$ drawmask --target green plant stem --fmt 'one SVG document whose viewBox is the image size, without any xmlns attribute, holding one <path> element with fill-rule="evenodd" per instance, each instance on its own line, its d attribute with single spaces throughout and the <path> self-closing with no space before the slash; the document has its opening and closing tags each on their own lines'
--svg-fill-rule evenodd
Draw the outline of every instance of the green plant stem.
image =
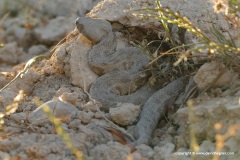
<svg viewBox="0 0 240 160">
<path fill-rule="evenodd" d="M 84 160 L 84 157 L 82 151 L 78 150 L 77 149 L 73 144 L 70 137 L 64 130 L 61 125 L 61 123 L 59 119 L 55 118 L 54 113 L 53 114 L 54 110 L 55 109 L 51 110 L 48 105 L 46 105 L 43 107 L 43 111 L 44 111 L 46 115 L 47 113 L 48 118 L 50 121 L 54 126 L 58 135 L 60 135 L 62 139 L 63 139 L 67 146 L 74 155 L 76 156 L 77 160 Z M 39 106 L 43 104 L 38 98 L 34 98 L 34 102 Z"/>
</svg>

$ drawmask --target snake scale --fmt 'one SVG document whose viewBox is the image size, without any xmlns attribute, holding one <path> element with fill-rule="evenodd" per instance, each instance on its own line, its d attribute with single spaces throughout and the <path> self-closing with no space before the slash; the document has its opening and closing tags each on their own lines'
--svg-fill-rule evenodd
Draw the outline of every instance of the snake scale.
<svg viewBox="0 0 240 160">
<path fill-rule="evenodd" d="M 91 97 L 108 107 L 113 107 L 117 102 L 126 103 L 131 103 L 141 105 L 143 106 L 139 121 L 135 127 L 134 136 L 137 140 L 134 144 L 138 145 L 143 143 L 148 144 L 153 131 L 156 127 L 160 118 L 164 116 L 165 107 L 173 105 L 178 96 L 183 92 L 188 82 L 188 78 L 184 77 L 178 79 L 172 82 L 157 92 L 152 88 L 149 87 L 146 83 L 149 77 L 149 73 L 144 72 L 144 68 L 150 61 L 146 55 L 139 49 L 135 47 L 128 47 L 120 50 L 116 50 L 117 43 L 110 23 L 101 19 L 95 19 L 88 17 L 83 17 L 76 20 L 76 25 L 79 32 L 92 41 L 94 45 L 88 54 L 88 61 L 89 65 L 94 72 L 101 76 L 91 85 L 90 92 Z"/>
</svg>

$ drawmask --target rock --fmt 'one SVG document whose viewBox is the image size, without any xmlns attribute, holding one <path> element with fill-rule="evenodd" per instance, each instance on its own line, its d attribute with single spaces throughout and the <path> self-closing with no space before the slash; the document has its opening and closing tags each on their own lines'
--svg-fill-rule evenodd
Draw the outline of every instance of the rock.
<svg viewBox="0 0 240 160">
<path fill-rule="evenodd" d="M 49 107 L 51 112 L 53 112 L 53 116 L 54 114 L 55 118 L 57 118 L 63 121 L 69 121 L 72 117 L 76 117 L 79 110 L 74 106 L 69 103 L 63 102 L 59 100 L 53 100 L 45 103 L 38 107 L 37 109 L 30 113 L 28 117 L 28 121 L 33 124 L 42 124 L 49 120 L 47 114 L 41 110 L 47 106 Z"/>
<path fill-rule="evenodd" d="M 199 145 L 200 149 L 199 147 L 199 152 L 205 153 L 208 152 L 214 152 L 216 151 L 215 148 L 216 147 L 215 144 L 210 141 L 206 140 L 205 141 L 204 140 L 200 146 Z M 201 159 L 199 160 L 204 159 L 212 159 L 213 157 L 213 155 L 198 155 L 197 154 L 196 159 Z"/>
<path fill-rule="evenodd" d="M 96 112 L 100 111 L 99 110 L 99 106 L 92 101 L 89 101 L 89 102 L 82 106 L 82 110 Z"/>
<path fill-rule="evenodd" d="M 32 90 L 34 88 L 34 84 L 39 80 L 40 76 L 41 76 L 39 72 L 37 72 L 34 68 L 30 68 L 24 75 L 19 78 L 14 81 L 9 87 L 10 88 L 15 91 L 18 92 L 18 90 L 22 90 L 25 92 L 23 93 L 29 94 Z"/>
<path fill-rule="evenodd" d="M 4 21 L 3 22 L 2 27 L 4 30 L 3 38 L 4 38 L 6 42 L 10 42 L 10 43 L 14 41 L 15 42 L 17 41 L 21 42 L 19 41 L 24 41 L 24 37 L 26 36 L 28 31 L 27 30 L 27 29 L 23 27 L 24 23 L 25 22 L 23 17 L 18 17 L 18 19 L 16 18 L 11 19 L 7 19 Z"/>
<path fill-rule="evenodd" d="M 29 48 L 28 53 L 29 54 L 33 56 L 34 56 L 45 53 L 48 49 L 47 48 L 45 45 L 39 44 L 41 45 L 34 45 Z"/>
<path fill-rule="evenodd" d="M 81 16 L 85 15 L 87 11 L 91 10 L 93 4 L 92 0 L 67 0 L 69 1 L 61 0 L 51 0 L 53 1 L 48 1 L 44 3 L 43 4 L 41 8 L 43 12 L 49 16 L 50 17 L 63 16 L 76 15 Z"/>
<path fill-rule="evenodd" d="M 78 102 L 87 102 L 89 99 L 88 94 L 87 96 L 87 92 L 86 94 L 82 89 L 78 87 L 74 87 L 73 90 L 74 92 L 72 93 L 76 93 L 78 96 Z"/>
<path fill-rule="evenodd" d="M 57 42 L 64 37 L 65 37 L 65 35 L 73 29 L 75 24 L 73 23 L 69 23 L 69 19 L 67 18 L 61 17 L 57 17 L 57 18 L 50 20 L 48 24 L 47 25 L 43 25 L 38 27 L 34 29 L 34 34 L 36 35 L 36 39 L 41 42 L 41 43 L 50 45 Z M 62 25 L 65 24 L 68 23 L 68 25 Z"/>
<path fill-rule="evenodd" d="M 154 153 L 153 149 L 150 147 L 144 144 L 142 144 L 136 147 L 137 151 L 138 152 L 144 157 L 148 159 L 151 159 L 153 157 Z"/>
<path fill-rule="evenodd" d="M 236 139 L 235 137 L 232 137 L 228 139 L 224 144 L 224 150 L 230 152 L 238 152 L 239 143 Z"/>
<path fill-rule="evenodd" d="M 14 42 L 6 44 L 3 48 L 0 48 L 0 62 L 10 64 L 16 64 L 20 61 L 19 58 L 21 56 L 24 54 L 25 54 L 23 50 L 23 49 L 18 47 L 16 42 Z"/>
<path fill-rule="evenodd" d="M 164 160 L 169 159 L 169 158 L 171 154 L 174 150 L 175 149 L 175 145 L 171 143 L 167 143 L 166 145 L 162 147 L 158 147 L 158 146 L 154 148 L 154 153 L 155 151 L 154 158 L 152 159 L 157 160 Z"/>
<path fill-rule="evenodd" d="M 91 122 L 94 115 L 93 112 L 85 112 L 79 111 L 77 115 L 77 116 L 81 121 L 81 122 L 85 124 L 89 124 Z"/>
<path fill-rule="evenodd" d="M 71 121 L 68 126 L 70 127 L 68 128 L 77 128 L 79 124 L 80 125 L 81 124 L 81 120 L 77 119 L 76 119 L 72 121 Z"/>
<path fill-rule="evenodd" d="M 9 141 L 6 139 L 2 140 L 0 142 L 0 151 L 9 152 L 12 150 L 17 148 L 18 146 L 19 148 L 19 142 L 15 141 Z"/>
<path fill-rule="evenodd" d="M 11 159 L 11 158 L 10 154 L 9 154 L 5 152 L 0 151 L 0 159 Z M 0 3 L 1 3 L 1 2 L 0 1 Z"/>
<path fill-rule="evenodd" d="M 78 101 L 78 97 L 77 93 L 63 93 L 59 98 L 64 102 L 71 103 L 69 104 L 76 105 L 77 99 Z"/>
<path fill-rule="evenodd" d="M 31 134 L 26 133 L 24 134 L 17 135 L 11 138 L 7 138 L 3 140 L 0 141 L 0 153 L 5 152 L 10 153 L 12 159 L 13 155 L 15 155 L 20 159 L 40 159 L 44 159 L 48 160 L 53 159 L 60 159 L 62 158 L 67 160 L 71 159 L 75 159 L 75 157 L 68 148 L 65 143 L 59 135 L 55 134 L 50 134 L 30 133 Z M 86 151 L 81 143 L 77 138 L 80 138 L 75 135 L 71 135 L 71 138 L 73 142 L 78 144 L 74 145 L 77 149 L 83 151 L 85 155 L 86 154 L 85 150 Z M 17 153 L 16 155 L 16 151 L 17 149 Z"/>
<path fill-rule="evenodd" d="M 97 126 L 95 122 L 91 122 L 91 123 L 87 125 L 81 124 L 77 127 L 79 135 L 80 135 L 81 139 L 83 139 L 83 144 L 84 142 L 91 143 L 92 145 L 90 148 L 92 149 L 93 147 L 98 145 L 100 144 L 104 144 L 108 143 L 108 142 L 113 140 L 113 136 L 109 132 L 98 126 Z M 98 123 L 99 123 L 99 121 L 95 121 Z"/>
<path fill-rule="evenodd" d="M 41 54 L 42 56 L 43 54 L 47 56 L 48 55 L 50 55 L 50 53 L 45 45 L 34 45 L 32 46 L 30 45 L 25 48 L 29 48 L 27 47 L 31 46 L 28 51 L 28 54 L 25 54 L 19 58 L 21 62 L 25 62 L 25 61 L 30 59 Z M 25 43 L 24 41 L 23 43 Z"/>
<path fill-rule="evenodd" d="M 86 92 L 88 91 L 92 83 L 96 80 L 98 76 L 91 70 L 88 64 L 88 62 L 87 55 L 92 46 L 91 42 L 81 34 L 80 33 L 78 37 L 73 39 L 69 42 L 69 45 L 66 49 L 69 55 L 70 53 L 70 61 L 69 59 L 70 67 L 70 75 L 72 83 L 72 84 L 81 88 Z"/>
<path fill-rule="evenodd" d="M 157 128 L 155 131 L 155 132 L 151 141 L 151 143 L 152 145 L 161 147 L 164 146 L 169 143 L 177 143 L 174 140 L 172 135 L 175 133 L 167 133 L 169 132 L 164 130 L 166 129 L 162 128 Z M 167 128 L 166 125 L 165 128 Z M 170 126 L 169 128 L 171 128 Z"/>
<path fill-rule="evenodd" d="M 226 68 L 226 67 L 222 62 L 218 61 L 211 61 L 213 62 L 206 63 L 199 68 L 201 69 L 199 69 L 194 77 L 194 81 L 196 82 L 199 89 L 201 90 L 205 89 L 210 86 L 213 88 L 220 87 L 226 87 L 230 86 L 230 84 L 237 80 L 238 76 L 236 73 L 235 73 L 230 69 Z M 222 72 L 222 74 L 219 78 L 219 73 L 220 75 Z"/>
<path fill-rule="evenodd" d="M 206 139 L 213 141 L 215 141 L 215 137 L 217 133 L 221 134 L 225 134 L 232 125 L 240 123 L 239 117 L 240 113 L 239 96 L 234 97 L 208 98 L 198 98 L 198 102 L 194 102 L 197 104 L 193 104 L 193 120 L 189 121 L 189 108 L 182 108 L 177 111 L 175 116 L 174 121 L 179 124 L 180 128 L 179 127 L 178 131 L 180 135 L 179 139 L 181 139 L 186 144 L 190 144 L 189 139 L 184 137 L 190 137 L 189 128 L 190 124 L 195 128 L 193 128 L 196 140 L 200 143 Z M 236 135 L 235 138 L 238 140 L 240 135 Z M 214 127 L 218 124 L 219 128 L 218 130 Z"/>
<path fill-rule="evenodd" d="M 133 15 L 129 10 L 142 8 L 143 7 L 156 7 L 156 5 L 155 0 L 147 0 L 149 1 L 143 0 L 104 0 L 97 4 L 91 11 L 88 15 L 89 16 L 95 18 L 101 18 L 110 21 L 115 22 L 117 21 L 124 25 L 129 26 L 136 26 L 146 28 L 150 28 L 159 27 L 160 23 L 158 20 L 152 19 L 146 19 L 138 17 Z"/>
<path fill-rule="evenodd" d="M 178 152 L 173 153 L 167 157 L 167 160 L 184 160 L 182 159 L 187 160 L 192 160 L 192 158 L 190 154 L 188 149 L 184 148 L 180 148 L 176 151 Z"/>
<path fill-rule="evenodd" d="M 94 114 L 94 118 L 97 119 L 104 119 L 104 114 L 101 112 L 97 112 Z"/>
<path fill-rule="evenodd" d="M 224 17 L 224 15 L 220 13 L 215 13 L 213 7 L 214 6 L 213 2 L 204 0 L 194 0 L 188 1 L 184 0 L 180 0 L 176 2 L 175 0 L 161 0 L 161 4 L 163 8 L 167 8 L 171 9 L 174 13 L 180 13 L 183 17 L 187 17 L 191 23 L 200 29 L 202 33 L 211 39 L 216 41 L 216 37 L 211 33 L 212 23 L 218 31 L 223 31 L 223 35 L 229 39 L 233 39 L 237 42 L 237 31 L 234 27 L 234 25 L 229 25 L 229 24 Z M 95 18 L 101 18 L 110 21 L 115 22 L 119 22 L 124 25 L 129 26 L 138 26 L 138 27 L 155 29 L 161 32 L 165 32 L 165 31 L 160 22 L 160 17 L 158 20 L 153 18 L 141 18 L 132 14 L 133 13 L 146 13 L 145 11 L 139 12 L 129 12 L 129 10 L 139 9 L 144 7 L 151 8 L 156 8 L 156 1 L 154 0 L 104 0 L 96 5 L 91 11 L 88 16 Z M 182 39 L 186 43 L 190 44 L 195 43 L 195 44 L 199 42 L 199 38 L 191 33 L 187 32 L 186 31 L 185 38 Z M 175 35 L 182 36 L 178 33 L 178 29 L 173 31 L 173 36 Z M 213 15 L 210 18 L 206 13 Z M 204 6 L 203 8 L 199 8 L 199 6 Z M 229 37 L 228 32 L 229 32 L 231 37 Z M 155 12 L 156 16 L 159 15 Z"/>
<path fill-rule="evenodd" d="M 13 101 L 14 99 L 17 95 L 17 93 L 10 90 L 4 89 L 6 90 L 3 90 L 0 94 L 0 111 L 6 107 L 7 106 L 13 104 Z"/>
<path fill-rule="evenodd" d="M 111 119 L 118 124 L 125 125 L 130 125 L 134 122 L 135 122 L 140 113 L 141 110 L 139 105 L 136 105 L 128 103 L 122 103 L 124 104 L 120 104 L 115 108 L 110 108 L 109 111 Z"/>
<path fill-rule="evenodd" d="M 68 76 L 69 70 L 67 67 L 68 66 L 70 66 L 64 63 L 70 61 L 67 58 L 67 54 L 65 48 L 66 47 L 64 42 L 64 44 L 63 45 L 58 47 L 53 54 L 49 60 L 44 64 L 42 66 L 43 69 L 42 69 L 45 74 L 47 74 L 51 75 L 57 72 L 57 73 L 64 74 L 62 73 L 66 72 L 66 76 Z"/>
<path fill-rule="evenodd" d="M 0 73 L 0 88 L 4 87 L 7 83 L 7 81 L 5 77 L 6 77 L 4 74 Z"/>
<path fill-rule="evenodd" d="M 39 19 L 32 17 L 28 19 L 25 13 L 25 15 L 20 15 L 16 17 L 7 17 L 7 18 L 3 20 L 2 25 L 1 24 L 3 32 L 0 32 L 0 36 L 2 40 L 6 43 L 8 43 L 17 42 L 18 46 L 21 46 L 24 50 L 24 51 L 28 49 L 32 44 L 36 44 L 36 40 L 34 36 L 33 38 L 33 28 L 35 28 L 39 23 Z M 26 60 L 25 58 L 24 61 Z"/>
<path fill-rule="evenodd" d="M 44 16 L 51 17 L 64 16 L 68 16 L 72 14 L 76 14 L 80 16 L 82 16 L 93 7 L 93 1 L 95 0 L 69 0 L 67 1 L 61 0 L 41 1 L 37 2 L 34 0 L 22 0 L 21 2 L 17 0 L 11 0 L 13 1 L 5 0 L 1 0 L 0 3 L 0 16 L 2 17 L 4 13 L 11 12 L 12 14 L 16 13 L 14 14 L 25 13 L 22 10 L 23 7 L 28 8 L 33 8 L 30 13 L 34 16 L 38 17 L 42 15 L 38 13 L 44 13 Z M 37 8 L 37 10 L 34 9 Z"/>
<path fill-rule="evenodd" d="M 54 96 L 58 90 L 62 87 L 68 85 L 69 87 L 70 81 L 69 83 L 69 78 L 64 75 L 60 74 L 57 73 L 56 70 L 53 70 L 52 67 L 49 67 L 49 70 L 53 73 L 49 75 L 45 73 L 41 73 L 42 75 L 41 79 L 39 81 L 35 82 L 34 88 L 32 89 L 32 93 L 34 96 L 41 97 L 41 100 L 45 102 L 46 102 L 54 98 Z M 46 64 L 46 66 L 48 65 L 50 64 Z"/>
<path fill-rule="evenodd" d="M 65 60 L 67 55 L 65 48 L 66 48 L 66 45 L 61 45 L 63 46 L 59 46 L 58 49 L 57 47 L 54 53 L 51 58 L 52 59 L 55 61 L 64 63 Z"/>
<path fill-rule="evenodd" d="M 69 93 L 72 91 L 70 89 L 65 87 L 62 87 L 56 92 L 55 96 L 58 97 L 65 93 Z"/>
<path fill-rule="evenodd" d="M 89 154 L 95 159 L 102 160 L 110 159 L 115 160 L 121 160 L 126 159 L 128 154 L 130 153 L 130 149 L 127 147 L 117 142 L 108 142 L 107 144 L 103 144 L 95 146 L 93 149 L 91 149 Z"/>
<path fill-rule="evenodd" d="M 14 126 L 15 127 L 10 126 L 5 128 L 4 127 L 4 132 L 14 134 L 21 133 L 22 131 L 22 129 L 20 128 L 18 128 Z"/>
</svg>

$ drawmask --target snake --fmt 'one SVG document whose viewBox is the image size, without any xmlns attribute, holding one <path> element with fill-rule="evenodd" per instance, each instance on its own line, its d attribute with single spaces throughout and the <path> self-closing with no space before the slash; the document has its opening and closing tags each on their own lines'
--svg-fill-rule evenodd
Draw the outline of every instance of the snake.
<svg viewBox="0 0 240 160">
<path fill-rule="evenodd" d="M 139 49 L 135 47 L 128 47 L 121 49 L 116 50 L 117 44 L 116 38 L 112 30 L 111 24 L 105 20 L 101 19 L 95 19 L 88 17 L 81 17 L 76 20 L 76 25 L 78 30 L 87 38 L 92 41 L 94 45 L 88 54 L 88 63 L 90 67 L 94 72 L 100 76 L 91 86 L 89 91 L 91 98 L 99 102 L 101 102 L 106 109 L 116 106 L 117 103 L 131 103 L 136 105 L 140 105 L 144 104 L 149 97 L 156 91 L 147 84 L 149 73 L 144 71 L 145 67 L 149 64 L 150 60 L 144 52 Z"/>
<path fill-rule="evenodd" d="M 186 76 L 181 77 L 169 83 L 168 85 L 157 91 L 147 85 L 147 82 L 150 74 L 144 70 L 150 61 L 146 54 L 136 47 L 127 47 L 122 49 L 116 50 L 117 42 L 110 23 L 106 20 L 87 17 L 81 17 L 76 20 L 76 26 L 80 33 L 93 42 L 94 45 L 88 54 L 88 64 L 93 71 L 100 76 L 92 85 L 90 88 L 90 94 L 93 99 L 102 103 L 107 109 L 116 106 L 117 103 L 131 103 L 143 106 L 138 123 L 136 125 L 133 134 L 136 140 L 132 145 L 148 144 L 152 134 L 157 125 L 159 120 L 163 117 L 167 108 L 172 106 L 182 93 L 185 97 L 180 98 L 185 100 L 188 93 L 184 93 L 185 89 L 189 90 L 196 86 L 194 82 L 189 80 Z M 190 84 L 188 86 L 188 79 Z"/>
</svg>

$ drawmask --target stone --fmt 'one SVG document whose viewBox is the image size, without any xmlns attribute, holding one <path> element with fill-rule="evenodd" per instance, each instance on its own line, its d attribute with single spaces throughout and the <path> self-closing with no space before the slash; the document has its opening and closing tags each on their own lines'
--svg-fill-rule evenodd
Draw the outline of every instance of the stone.
<svg viewBox="0 0 240 160">
<path fill-rule="evenodd" d="M 183 17 L 187 17 L 191 23 L 200 29 L 203 34 L 208 36 L 211 39 L 216 40 L 216 38 L 211 32 L 212 25 L 213 23 L 217 30 L 223 31 L 223 35 L 230 39 L 235 39 L 237 45 L 237 31 L 234 27 L 234 25 L 229 25 L 228 20 L 227 22 L 222 13 L 215 13 L 213 7 L 214 7 L 214 3 L 210 1 L 202 0 L 193 0 L 189 1 L 183 0 L 178 0 L 178 3 L 174 0 L 161 0 L 161 4 L 163 8 L 167 8 L 171 9 L 174 13 L 180 13 Z M 149 13 L 145 11 L 139 12 L 128 12 L 135 9 L 140 9 L 145 7 L 149 8 L 153 8 L 157 7 L 155 0 L 104 0 L 97 4 L 91 11 L 88 16 L 95 18 L 101 18 L 110 21 L 115 22 L 119 22 L 124 25 L 129 26 L 136 26 L 144 28 L 148 28 L 156 30 L 161 32 L 165 32 L 163 27 L 160 22 L 160 18 L 156 19 L 152 18 L 144 18 L 132 15 L 135 13 Z M 186 32 L 185 37 L 183 41 L 188 44 L 197 43 L 199 42 L 199 38 L 190 32 Z M 177 33 L 178 29 L 174 31 L 173 35 L 182 36 Z M 206 13 L 213 15 L 210 18 Z M 199 8 L 199 6 L 204 6 L 203 8 Z M 157 13 L 154 14 L 159 17 Z M 230 38 L 228 33 L 230 33 Z"/>
<path fill-rule="evenodd" d="M 121 24 L 129 26 L 135 26 L 147 28 L 153 28 L 158 26 L 159 28 L 160 22 L 154 19 L 146 19 L 135 16 L 130 12 L 129 11 L 133 9 L 138 9 L 142 8 L 142 4 L 146 4 L 146 7 L 156 7 L 155 0 L 149 0 L 148 2 L 144 2 L 144 0 L 104 0 L 97 4 L 91 11 L 88 15 L 89 16 L 95 18 L 101 18 L 110 21 L 120 22 Z"/>
<path fill-rule="evenodd" d="M 41 45 L 34 45 L 29 48 L 28 53 L 29 54 L 33 56 L 34 56 L 45 53 L 48 49 L 47 48 L 45 45 L 39 44 Z"/>
<path fill-rule="evenodd" d="M 229 87 L 233 82 L 237 80 L 238 76 L 235 72 L 230 69 L 226 68 L 226 67 L 222 62 L 218 61 L 211 61 L 213 62 L 206 63 L 200 67 L 195 76 L 194 75 L 194 80 L 200 90 L 206 89 L 208 87 L 216 88 L 217 87 Z M 218 75 L 221 74 L 221 76 Z"/>
<path fill-rule="evenodd" d="M 54 19 L 51 19 L 48 24 L 37 27 L 34 29 L 34 33 L 39 41 L 44 44 L 52 44 L 58 42 L 61 38 L 65 37 L 65 36 L 68 32 L 74 28 L 74 23 L 72 23 L 66 26 L 67 25 L 62 25 L 68 22 L 68 18 L 62 17 L 58 17 Z"/>
<path fill-rule="evenodd" d="M 194 131 L 196 140 L 200 143 L 206 139 L 214 141 L 217 133 L 221 134 L 225 134 L 231 126 L 235 125 L 240 123 L 239 119 L 240 113 L 239 96 L 232 97 L 210 98 L 203 97 L 202 100 L 199 96 L 198 102 L 193 103 L 193 109 L 192 111 L 193 117 L 191 121 L 189 119 L 189 107 L 181 108 L 177 111 L 175 116 L 174 121 L 179 124 L 180 128 L 178 130 L 180 137 L 185 144 L 189 144 L 190 142 L 189 138 L 184 138 L 190 136 L 189 129 L 190 125 L 193 126 Z M 236 135 L 235 138 L 239 138 L 239 135 Z M 217 125 L 219 129 L 215 129 L 216 125 Z"/>
<path fill-rule="evenodd" d="M 73 92 L 75 93 L 64 93 L 59 97 L 63 102 L 67 102 L 73 105 L 76 105 L 78 98 L 78 97 L 77 93 Z"/>
<path fill-rule="evenodd" d="M 123 103 L 114 108 L 110 108 L 109 110 L 110 116 L 113 121 L 118 124 L 125 125 L 130 125 L 134 122 L 135 122 L 140 113 L 141 110 L 139 105 L 135 105 L 130 103 Z"/>
<path fill-rule="evenodd" d="M 154 152 L 155 150 L 154 158 L 152 159 L 157 160 L 163 160 L 168 159 L 168 158 L 174 150 L 175 149 L 175 145 L 171 143 L 168 143 L 164 146 L 160 147 L 156 146 L 158 147 L 154 147 Z"/>
<path fill-rule="evenodd" d="M 87 55 L 92 46 L 91 42 L 85 37 L 81 34 L 79 34 L 75 39 L 71 41 L 74 44 L 69 45 L 66 49 L 70 55 L 70 61 L 69 59 L 70 67 L 70 75 L 72 84 L 81 88 L 86 92 L 88 92 L 91 85 L 97 78 L 98 77 L 97 74 L 94 73 L 89 66 L 88 63 Z"/>
<path fill-rule="evenodd" d="M 153 157 L 154 153 L 153 149 L 150 147 L 144 144 L 142 144 L 136 147 L 136 148 L 139 153 L 141 153 L 142 156 L 149 159 Z"/>
<path fill-rule="evenodd" d="M 0 94 L 0 109 L 1 107 L 0 111 L 1 110 L 7 106 L 13 104 L 13 101 L 14 99 L 17 95 L 17 93 L 13 91 L 6 89 L 7 90 L 3 90 Z"/>
<path fill-rule="evenodd" d="M 10 43 L 6 44 L 3 48 L 0 48 L 0 62 L 10 64 L 15 64 L 19 62 L 19 57 L 23 55 L 24 54 L 25 54 L 22 48 L 17 47 L 17 43 L 15 42 Z"/>
<path fill-rule="evenodd" d="M 106 144 L 101 144 L 96 146 L 90 150 L 90 157 L 91 155 L 94 159 L 103 160 L 109 159 L 120 160 L 126 159 L 127 155 L 130 153 L 130 149 L 127 147 L 117 142 L 109 142 Z"/>
<path fill-rule="evenodd" d="M 59 100 L 52 100 L 45 103 L 40 106 L 35 110 L 29 114 L 28 119 L 29 122 L 33 124 L 43 124 L 48 121 L 48 117 L 46 113 L 42 110 L 44 109 L 42 108 L 49 107 L 50 111 L 51 112 L 52 112 L 54 116 L 62 121 L 69 121 L 71 118 L 76 117 L 79 110 L 74 106 L 69 103 L 63 102 Z"/>
<path fill-rule="evenodd" d="M 61 0 L 41 1 L 37 2 L 34 0 L 22 0 L 21 2 L 17 0 L 7 1 L 9 0 L 1 0 L 0 3 L 0 16 L 2 17 L 4 13 L 7 13 L 7 11 L 15 12 L 17 14 L 21 13 L 23 5 L 24 5 L 24 7 L 38 8 L 38 10 L 31 10 L 31 14 L 33 14 L 33 16 L 40 16 L 39 13 L 44 13 L 44 16 L 51 17 L 63 16 L 67 16 L 75 13 L 79 15 L 80 16 L 82 16 L 93 7 L 93 1 L 96 1 L 94 0 L 67 0 L 69 1 Z"/>
</svg>

